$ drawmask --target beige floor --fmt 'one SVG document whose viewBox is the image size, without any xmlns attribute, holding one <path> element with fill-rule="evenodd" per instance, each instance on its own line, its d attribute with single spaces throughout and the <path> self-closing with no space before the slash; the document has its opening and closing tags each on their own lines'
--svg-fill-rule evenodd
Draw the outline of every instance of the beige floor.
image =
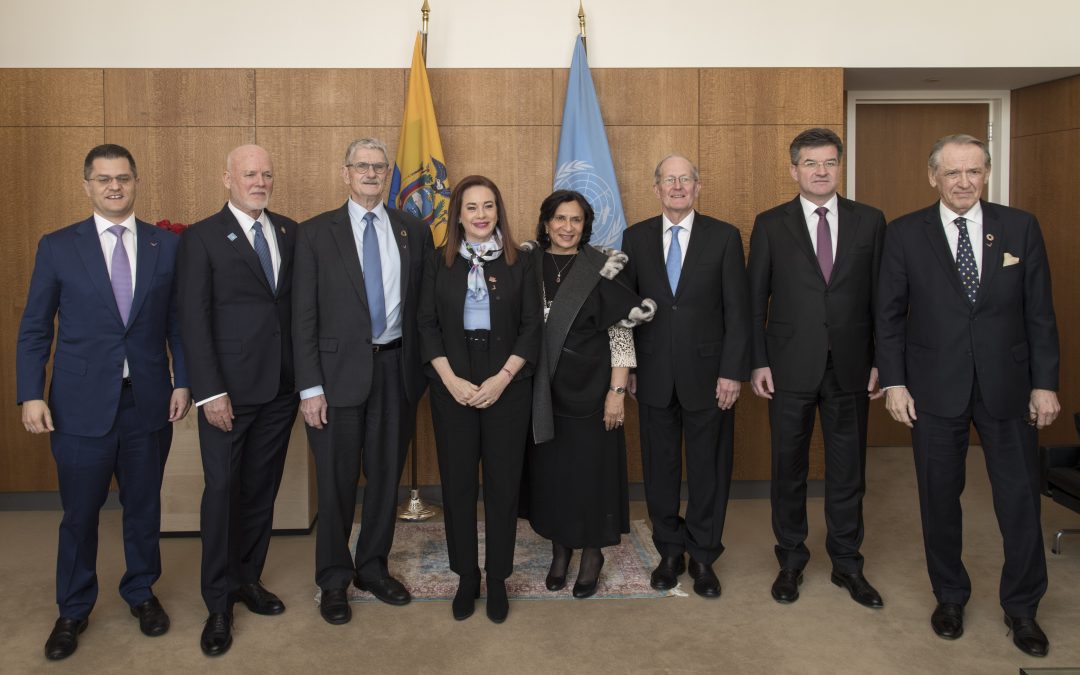
<svg viewBox="0 0 1080 675">
<path fill-rule="evenodd" d="M 728 513 L 726 552 L 716 566 L 723 586 L 723 597 L 713 602 L 695 596 L 642 600 L 512 602 L 509 620 L 499 627 L 486 620 L 481 600 L 476 614 L 464 623 L 451 620 L 448 602 L 417 602 L 403 608 L 366 604 L 356 607 L 352 623 L 337 627 L 323 623 L 312 600 L 313 536 L 275 538 L 263 581 L 284 599 L 289 609 L 281 617 L 260 617 L 237 607 L 234 648 L 224 657 L 210 660 L 197 647 L 205 612 L 198 594 L 199 543 L 195 539 L 163 540 L 165 574 L 155 589 L 172 616 L 172 630 L 160 639 L 144 638 L 115 589 L 120 576 L 119 511 L 103 513 L 99 571 L 103 591 L 76 654 L 65 662 L 46 663 L 41 650 L 55 618 L 53 582 L 57 512 L 3 512 L 0 520 L 0 673 L 45 672 L 317 672 L 336 668 L 349 672 L 568 672 L 905 673 L 1017 673 L 1020 666 L 1053 667 L 1080 666 L 1080 539 L 1067 539 L 1063 555 L 1048 555 L 1050 588 L 1038 616 L 1051 641 L 1050 657 L 1039 660 L 1022 655 L 1006 636 L 996 590 L 1002 555 L 980 452 L 971 452 L 966 507 L 966 560 L 974 585 L 963 639 L 950 643 L 934 636 L 927 621 L 934 604 L 925 571 L 910 450 L 871 449 L 865 507 L 867 576 L 885 596 L 886 608 L 877 612 L 857 605 L 828 581 L 830 568 L 824 550 L 821 500 L 812 500 L 810 548 L 813 554 L 799 602 L 785 607 L 772 601 L 768 590 L 776 571 L 767 500 L 732 501 Z M 1080 525 L 1080 517 L 1044 500 L 1044 529 L 1048 539 L 1058 527 Z M 643 504 L 633 504 L 633 517 L 645 517 Z"/>
</svg>

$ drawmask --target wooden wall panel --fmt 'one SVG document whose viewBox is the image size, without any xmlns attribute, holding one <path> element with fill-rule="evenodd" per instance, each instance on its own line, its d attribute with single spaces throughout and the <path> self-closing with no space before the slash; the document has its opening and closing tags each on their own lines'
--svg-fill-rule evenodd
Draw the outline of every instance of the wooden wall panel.
<svg viewBox="0 0 1080 675">
<path fill-rule="evenodd" d="M 394 126 L 400 129 L 404 105 L 406 71 L 398 69 L 257 69 L 255 73 L 257 121 L 258 126 Z"/>
<path fill-rule="evenodd" d="M 660 202 L 653 189 L 653 180 L 656 163 L 670 154 L 683 154 L 694 162 L 698 162 L 699 130 L 698 126 L 613 126 L 608 125 L 606 129 L 628 226 L 660 213 Z M 560 127 L 555 127 L 556 154 Z"/>
<path fill-rule="evenodd" d="M 303 221 L 325 211 L 340 207 L 348 197 L 348 190 L 341 176 L 345 152 L 352 140 L 364 137 L 379 138 L 388 144 L 390 163 L 394 161 L 399 129 L 398 125 L 375 127 L 260 127 L 257 131 L 257 142 L 269 151 L 275 164 L 275 185 L 270 210 L 276 210 L 298 221 Z"/>
<path fill-rule="evenodd" d="M 254 126 L 254 72 L 249 69 L 110 69 L 105 71 L 105 125 L 110 126 Z"/>
<path fill-rule="evenodd" d="M 843 71 L 839 68 L 724 68 L 720 69 L 701 69 L 700 74 L 700 125 L 756 125 L 779 124 L 809 126 L 829 123 L 839 125 L 843 123 Z"/>
<path fill-rule="evenodd" d="M 452 183 L 467 175 L 482 174 L 492 179 L 500 189 L 507 209 L 512 233 L 519 240 L 534 238 L 537 214 L 541 202 L 551 191 L 555 158 L 550 140 L 550 126 L 449 126 L 440 128 L 442 142 Z"/>
<path fill-rule="evenodd" d="M 1061 417 L 1050 427 L 1040 432 L 1040 443 L 1076 443 L 1076 433 L 1071 416 L 1080 409 L 1080 286 L 1076 278 L 1076 261 L 1080 255 L 1080 231 L 1077 227 L 1074 196 L 1076 192 L 1076 176 L 1080 174 L 1080 105 L 1073 109 L 1073 129 L 1012 139 L 1011 201 L 1014 206 L 1032 212 L 1038 217 L 1046 244 L 1053 281 L 1053 293 L 1061 346 L 1059 399 L 1062 406 Z M 1080 78 L 1074 78 L 1074 88 L 1080 91 Z"/>
<path fill-rule="evenodd" d="M 156 222 L 163 219 L 190 224 L 219 211 L 228 198 L 222 179 L 226 155 L 233 147 L 255 141 L 254 129 L 249 127 L 115 127 L 106 129 L 106 141 L 126 146 L 133 154 L 139 169 L 140 180 L 136 211 L 137 216 L 149 222 Z"/>
<path fill-rule="evenodd" d="M 698 70 L 682 68 L 656 69 L 591 69 L 598 100 L 606 126 L 619 125 L 697 125 L 699 121 Z M 553 124 L 561 125 L 569 69 L 555 69 L 554 73 Z"/>
<path fill-rule="evenodd" d="M 1080 121 L 1080 79 L 1073 77 L 1012 91 L 1011 105 L 1011 133 L 1014 138 L 1031 135 L 1076 129 Z"/>
<path fill-rule="evenodd" d="M 553 120 L 551 104 L 553 96 L 551 71 L 546 69 L 434 69 L 429 72 L 429 81 L 437 120 L 440 126 L 461 126 L 551 125 Z M 400 125 L 400 118 L 393 123 Z"/>
<path fill-rule="evenodd" d="M 4 226 L 0 230 L 0 247 L 4 252 L 5 265 L 0 266 L 0 283 L 7 291 L 0 306 L 0 341 L 7 356 L 0 361 L 0 445 L 0 491 L 56 490 L 56 478 L 47 435 L 30 435 L 21 424 L 21 408 L 16 405 L 14 348 L 25 303 L 38 242 L 42 235 L 86 218 L 91 214 L 90 202 L 83 189 L 82 166 L 86 151 L 103 141 L 101 127 L 0 127 L 0 147 L 4 148 L 6 162 L 0 163 L 0 181 L 11 195 Z"/>
<path fill-rule="evenodd" d="M 103 76 L 101 69 L 0 69 L 0 126 L 102 126 L 104 117 Z"/>
</svg>

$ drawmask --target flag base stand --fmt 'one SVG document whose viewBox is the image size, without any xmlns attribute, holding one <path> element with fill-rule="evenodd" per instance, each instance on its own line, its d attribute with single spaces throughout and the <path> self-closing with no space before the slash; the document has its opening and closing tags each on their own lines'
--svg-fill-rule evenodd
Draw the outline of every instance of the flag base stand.
<svg viewBox="0 0 1080 675">
<path fill-rule="evenodd" d="M 410 497 L 400 505 L 398 516 L 400 520 L 411 522 L 418 522 L 427 520 L 442 513 L 439 506 L 425 502 L 421 497 L 418 489 L 414 488 L 410 490 Z"/>
</svg>

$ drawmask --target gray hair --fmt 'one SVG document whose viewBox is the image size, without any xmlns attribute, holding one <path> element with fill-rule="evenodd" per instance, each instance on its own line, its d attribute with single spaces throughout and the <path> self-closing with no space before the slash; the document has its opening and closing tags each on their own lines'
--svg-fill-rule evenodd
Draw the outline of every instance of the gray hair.
<svg viewBox="0 0 1080 675">
<path fill-rule="evenodd" d="M 978 147 L 983 151 L 985 158 L 985 166 L 988 170 L 991 166 L 991 156 L 988 148 L 985 142 L 975 137 L 968 134 L 952 134 L 943 137 L 937 140 L 932 148 L 928 158 L 928 166 L 931 171 L 936 171 L 940 163 L 941 153 L 944 147 L 949 144 L 964 145 L 974 145 Z"/>
<path fill-rule="evenodd" d="M 688 162 L 691 167 L 692 176 L 695 181 L 699 181 L 699 171 L 697 166 L 685 156 L 677 154 L 670 154 L 662 159 L 656 166 L 654 173 L 654 184 L 659 184 L 661 177 L 661 169 L 663 164 L 670 159 L 679 158 Z"/>
<path fill-rule="evenodd" d="M 388 163 L 389 161 L 389 156 L 386 144 L 381 140 L 374 138 L 361 138 L 352 141 L 349 145 L 346 152 L 344 162 L 346 165 L 350 163 L 354 152 L 358 148 L 363 148 L 377 150 L 381 151 Z"/>
</svg>

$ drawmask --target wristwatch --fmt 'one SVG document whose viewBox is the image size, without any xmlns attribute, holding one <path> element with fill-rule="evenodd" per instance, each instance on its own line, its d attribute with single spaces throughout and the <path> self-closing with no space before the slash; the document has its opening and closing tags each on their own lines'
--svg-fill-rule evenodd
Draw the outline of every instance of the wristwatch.
<svg viewBox="0 0 1080 675">
<path fill-rule="evenodd" d="M 626 393 L 626 388 L 621 386 L 609 386 L 609 391 L 613 392 L 617 394 L 622 394 Z"/>
</svg>

